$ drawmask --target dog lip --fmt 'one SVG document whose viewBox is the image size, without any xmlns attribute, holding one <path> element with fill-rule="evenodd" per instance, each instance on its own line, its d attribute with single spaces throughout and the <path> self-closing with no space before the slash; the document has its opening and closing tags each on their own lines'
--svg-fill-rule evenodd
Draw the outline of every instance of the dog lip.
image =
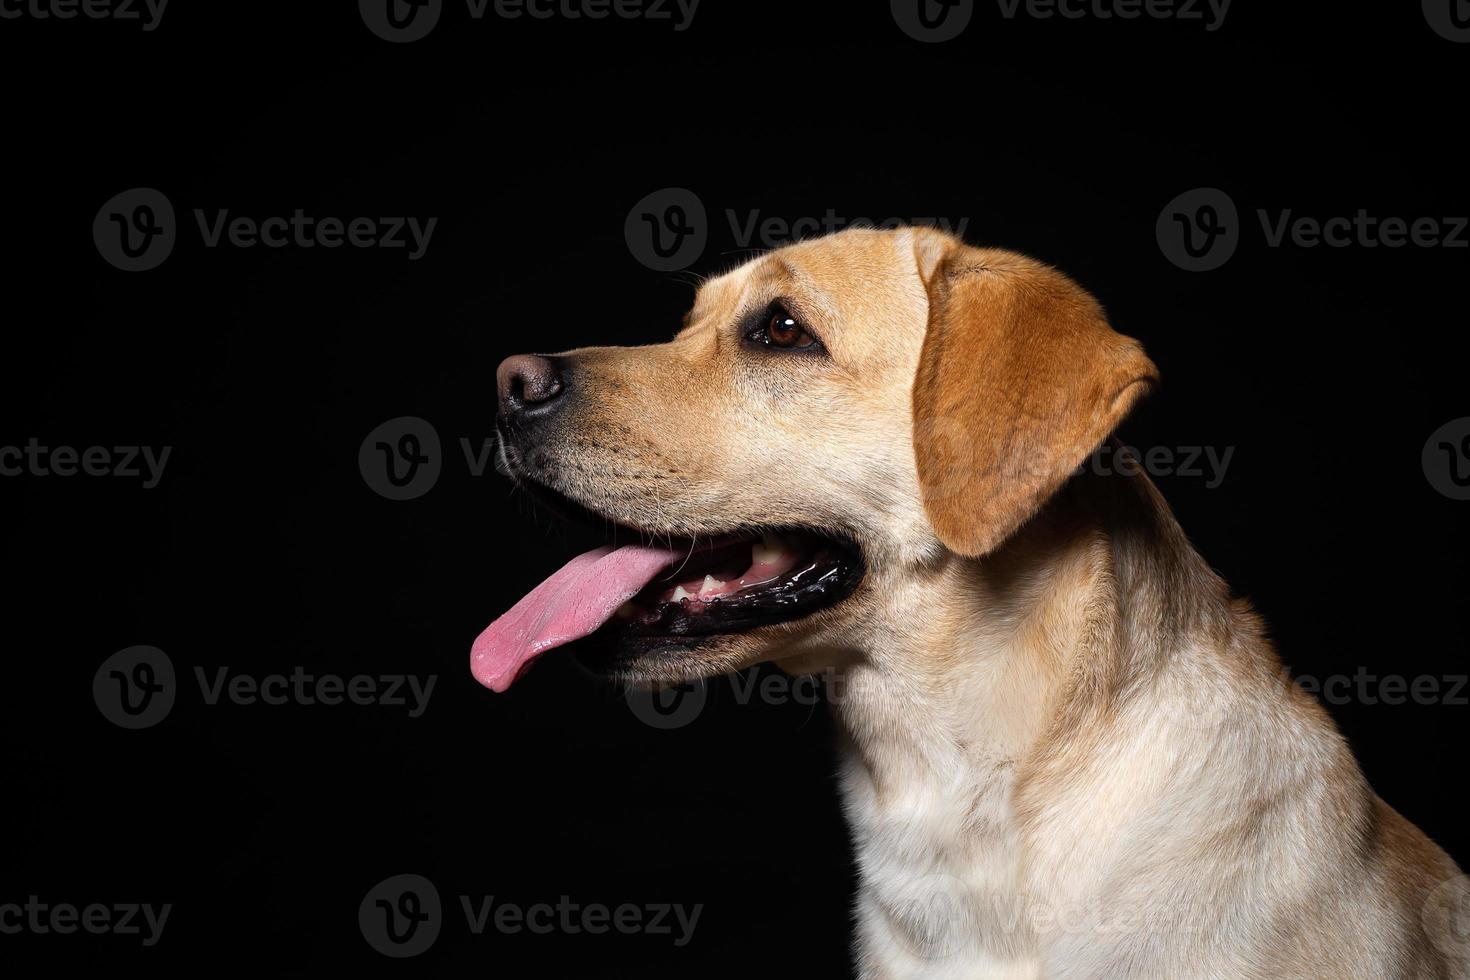
<svg viewBox="0 0 1470 980">
<path fill-rule="evenodd" d="M 795 622 L 837 605 L 850 596 L 866 578 L 867 564 L 860 546 L 849 535 L 823 528 L 789 525 L 728 527 L 693 536 L 629 524 L 571 497 L 528 472 L 522 460 L 526 447 L 510 445 L 503 454 L 512 477 L 540 505 L 566 521 L 603 532 L 604 536 L 657 542 L 687 555 L 681 566 L 675 566 L 660 581 L 672 583 L 692 558 L 744 543 L 758 542 L 764 532 L 770 531 L 816 542 L 806 558 L 824 557 L 823 568 L 808 560 L 794 569 L 798 581 L 781 581 L 774 588 L 759 584 L 688 607 L 678 603 L 656 603 L 652 620 L 647 609 L 631 618 L 614 617 L 592 635 L 602 641 L 612 637 L 623 650 L 650 643 L 669 643 L 696 646 L 726 635 L 748 632 L 757 628 Z"/>
<path fill-rule="evenodd" d="M 739 528 L 728 528 L 710 531 L 693 536 L 677 531 L 644 527 L 627 523 L 571 497 L 527 472 L 519 457 L 525 450 L 515 449 L 513 456 L 509 450 L 505 455 L 508 475 L 540 505 L 556 516 L 571 523 L 602 532 L 605 537 L 619 538 L 626 534 L 633 540 L 645 540 L 667 544 L 672 549 L 697 554 L 738 543 L 748 537 L 759 536 L 760 532 Z"/>
<path fill-rule="evenodd" d="M 799 620 L 836 605 L 851 595 L 866 576 L 866 564 L 859 549 L 849 542 L 806 529 L 786 533 L 800 536 L 805 547 L 796 553 L 791 564 L 771 578 L 707 598 L 691 593 L 685 598 L 669 599 L 667 583 L 651 594 L 648 588 L 632 601 L 632 613 L 607 623 L 598 633 L 613 633 L 625 644 L 631 640 L 665 638 L 672 642 L 706 639 Z M 692 580 L 701 576 L 699 568 L 660 579 L 664 584 L 676 579 Z M 737 543 L 751 542 L 753 536 L 736 536 Z"/>
</svg>

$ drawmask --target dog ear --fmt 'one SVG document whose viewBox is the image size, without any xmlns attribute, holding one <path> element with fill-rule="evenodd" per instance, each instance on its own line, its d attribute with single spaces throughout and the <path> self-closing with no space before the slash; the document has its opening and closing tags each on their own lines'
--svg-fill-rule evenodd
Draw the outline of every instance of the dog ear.
<svg viewBox="0 0 1470 980">
<path fill-rule="evenodd" d="M 929 318 L 913 392 L 913 435 L 923 507 L 938 537 L 951 551 L 977 557 L 997 547 L 1038 510 L 1158 380 L 1157 370 L 1136 341 L 1113 331 L 1095 299 L 1061 272 L 1018 254 L 968 247 L 950 237 L 926 236 L 915 242 L 915 256 L 929 296 Z"/>
</svg>

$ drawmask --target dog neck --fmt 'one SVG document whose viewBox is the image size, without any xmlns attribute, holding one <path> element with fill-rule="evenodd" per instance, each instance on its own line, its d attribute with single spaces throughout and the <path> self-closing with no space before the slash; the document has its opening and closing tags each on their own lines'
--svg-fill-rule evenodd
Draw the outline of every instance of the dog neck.
<svg viewBox="0 0 1470 980">
<path fill-rule="evenodd" d="M 917 584 L 895 585 L 862 653 L 839 669 L 834 708 L 844 734 L 843 787 L 862 872 L 860 902 L 884 929 L 932 940 L 933 922 L 904 922 L 904 894 L 945 892 L 950 881 L 997 898 L 1004 915 L 1030 890 L 1024 867 L 1027 785 L 1064 777 L 1077 732 L 1105 721 L 1129 689 L 1147 681 L 1190 636 L 1228 630 L 1232 614 L 1228 591 L 1192 548 L 1146 476 L 1075 477 L 1034 520 L 998 551 L 976 560 L 947 556 L 925 570 Z M 1025 928 L 982 928 L 983 936 L 967 938 L 1000 962 L 1025 956 L 1028 940 Z"/>
<path fill-rule="evenodd" d="M 973 560 L 947 554 L 907 583 L 892 586 L 861 653 L 842 667 L 835 710 L 880 787 L 908 772 L 951 773 L 962 759 L 979 753 L 1017 767 L 1042 745 L 1049 730 L 1078 720 L 1081 713 L 1106 711 L 1109 702 L 1153 669 L 1181 637 L 1228 628 L 1233 612 L 1227 588 L 1193 549 L 1154 486 L 1145 476 L 1081 474 L 1068 484 L 1039 515 L 996 552 Z M 1122 637 L 1152 637 L 1154 642 L 1124 644 Z M 882 760 L 898 749 L 897 766 L 887 767 Z"/>
</svg>

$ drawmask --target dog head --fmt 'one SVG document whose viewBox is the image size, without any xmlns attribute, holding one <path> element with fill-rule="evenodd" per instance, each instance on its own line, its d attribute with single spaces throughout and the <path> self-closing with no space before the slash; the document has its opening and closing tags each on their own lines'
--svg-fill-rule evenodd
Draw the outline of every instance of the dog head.
<svg viewBox="0 0 1470 980">
<path fill-rule="evenodd" d="M 1017 253 L 969 247 L 953 236 L 929 229 L 852 230 L 770 252 L 702 285 L 681 329 L 669 343 L 630 348 L 584 348 L 553 356 L 513 356 L 498 369 L 501 467 L 532 491 L 616 528 L 621 545 L 578 557 L 489 628 L 476 643 L 471 666 L 482 683 L 503 691 L 540 652 L 594 634 L 600 666 L 624 680 L 681 680 L 715 674 L 845 641 L 919 568 L 948 553 L 975 559 L 994 551 L 1058 489 L 1157 378 L 1139 344 L 1111 330 L 1096 300 L 1063 274 Z"/>
</svg>

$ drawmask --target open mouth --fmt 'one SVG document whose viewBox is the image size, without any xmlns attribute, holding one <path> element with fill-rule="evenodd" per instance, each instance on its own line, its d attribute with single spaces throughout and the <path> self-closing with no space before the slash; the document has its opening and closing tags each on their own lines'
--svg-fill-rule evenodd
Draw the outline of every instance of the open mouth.
<svg viewBox="0 0 1470 980">
<path fill-rule="evenodd" d="M 488 627 L 473 644 L 471 669 L 479 682 L 498 692 L 508 689 L 537 658 L 551 649 L 593 636 L 616 659 L 630 660 L 672 647 L 688 651 L 726 635 L 798 620 L 831 606 L 851 594 L 863 577 L 865 566 L 855 545 L 809 529 L 754 529 L 699 543 L 675 539 L 666 547 L 637 544 L 597 548 L 573 559 Z"/>
<path fill-rule="evenodd" d="M 690 551 L 676 566 L 670 567 L 616 610 L 614 621 L 627 636 L 669 639 L 720 634 L 801 618 L 846 596 L 861 577 L 862 567 L 854 547 L 801 529 L 724 538 L 707 548 Z"/>
</svg>

